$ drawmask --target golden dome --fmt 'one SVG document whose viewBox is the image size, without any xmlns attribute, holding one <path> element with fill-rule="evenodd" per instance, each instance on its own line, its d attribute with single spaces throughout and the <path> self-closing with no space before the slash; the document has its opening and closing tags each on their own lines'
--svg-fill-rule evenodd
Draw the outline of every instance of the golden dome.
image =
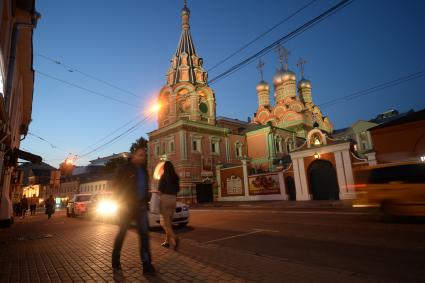
<svg viewBox="0 0 425 283">
<path fill-rule="evenodd" d="M 284 70 L 279 70 L 275 75 L 273 79 L 274 86 L 282 84 L 283 82 L 290 81 L 295 81 L 296 79 L 296 74 L 289 70 L 283 71 Z"/>
<path fill-rule="evenodd" d="M 268 83 L 262 80 L 262 81 L 259 82 L 256 87 L 257 92 L 269 91 L 270 87 Z"/>
<path fill-rule="evenodd" d="M 300 88 L 311 88 L 311 83 L 310 81 L 306 79 L 303 79 L 299 81 L 298 86 Z"/>
</svg>

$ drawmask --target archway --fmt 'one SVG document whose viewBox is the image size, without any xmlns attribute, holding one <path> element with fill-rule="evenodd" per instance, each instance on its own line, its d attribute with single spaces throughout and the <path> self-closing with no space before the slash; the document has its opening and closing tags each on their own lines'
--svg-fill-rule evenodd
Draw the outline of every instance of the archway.
<svg viewBox="0 0 425 283">
<path fill-rule="evenodd" d="M 331 163 L 327 161 L 319 159 L 313 162 L 309 167 L 308 172 L 312 195 L 314 200 L 339 200 L 339 188 L 335 169 Z"/>
</svg>

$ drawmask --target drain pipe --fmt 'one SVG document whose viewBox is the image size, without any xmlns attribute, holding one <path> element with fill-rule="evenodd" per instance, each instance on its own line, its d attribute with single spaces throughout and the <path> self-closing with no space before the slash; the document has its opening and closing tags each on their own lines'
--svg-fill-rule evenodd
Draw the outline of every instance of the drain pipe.
<svg viewBox="0 0 425 283">
<path fill-rule="evenodd" d="M 13 81 L 13 76 L 15 68 L 16 60 L 16 56 L 18 45 L 20 30 L 24 28 L 28 28 L 32 30 L 32 29 L 36 28 L 37 22 L 41 17 L 41 16 L 38 12 L 34 12 L 34 14 L 31 23 L 22 23 L 20 22 L 14 23 L 13 27 L 11 43 L 11 48 L 9 60 L 5 94 L 6 110 L 8 116 L 11 112 L 11 96 Z"/>
</svg>

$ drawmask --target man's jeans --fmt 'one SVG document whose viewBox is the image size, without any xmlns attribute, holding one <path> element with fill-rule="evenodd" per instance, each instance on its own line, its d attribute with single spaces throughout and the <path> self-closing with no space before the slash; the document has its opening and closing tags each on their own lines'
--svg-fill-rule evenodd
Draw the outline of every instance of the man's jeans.
<svg viewBox="0 0 425 283">
<path fill-rule="evenodd" d="M 120 255 L 124 239 L 131 222 L 133 219 L 137 224 L 137 226 L 139 237 L 140 255 L 143 265 L 151 265 L 151 257 L 149 241 L 149 235 L 148 212 L 148 208 L 144 207 L 139 208 L 131 214 L 123 215 L 120 216 L 119 231 L 116 237 L 114 244 L 112 256 L 112 263 L 113 267 L 120 266 Z"/>
</svg>

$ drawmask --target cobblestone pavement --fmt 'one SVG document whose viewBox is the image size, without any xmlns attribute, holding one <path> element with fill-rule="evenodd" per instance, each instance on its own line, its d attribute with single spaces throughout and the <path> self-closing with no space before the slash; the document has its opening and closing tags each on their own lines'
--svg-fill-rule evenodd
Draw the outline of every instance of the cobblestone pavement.
<svg viewBox="0 0 425 283">
<path fill-rule="evenodd" d="M 160 246 L 163 235 L 158 231 L 151 232 L 151 239 L 153 262 L 158 271 L 157 276 L 143 276 L 138 251 L 138 236 L 132 229 L 128 232 L 122 253 L 122 274 L 113 274 L 110 261 L 113 240 L 117 231 L 117 226 L 83 219 L 66 218 L 62 212 L 57 212 L 50 221 L 42 214 L 17 220 L 11 229 L 0 229 L 0 282 L 156 282 L 345 282 L 373 282 L 372 280 L 349 272 L 294 263 L 277 258 L 260 256 L 255 254 L 209 244 L 203 244 L 183 238 L 179 253 Z"/>
</svg>

